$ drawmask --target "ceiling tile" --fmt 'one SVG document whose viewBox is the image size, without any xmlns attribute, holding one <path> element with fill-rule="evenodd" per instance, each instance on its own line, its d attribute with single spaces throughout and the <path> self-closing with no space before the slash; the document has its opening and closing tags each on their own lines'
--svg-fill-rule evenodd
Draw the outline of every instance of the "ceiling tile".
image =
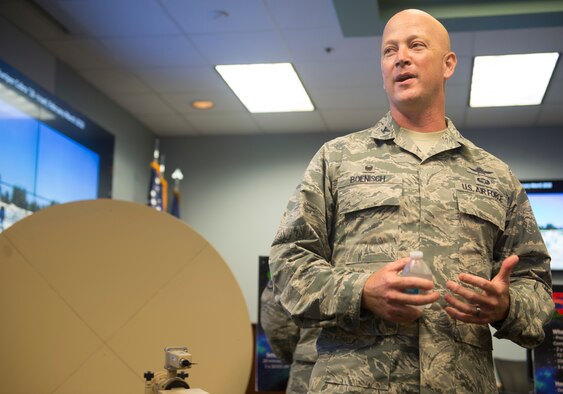
<svg viewBox="0 0 563 394">
<path fill-rule="evenodd" d="M 209 62 L 215 65 L 220 64 L 236 64 L 259 63 L 285 62 L 290 59 L 288 52 L 278 33 L 274 29 L 254 32 L 238 32 L 215 34 L 211 34 L 191 35 L 191 40 L 198 49 Z"/>
<path fill-rule="evenodd" d="M 177 35 L 178 36 L 155 37 L 141 37 L 117 39 L 104 39 L 100 41 L 106 48 L 114 53 L 116 61 L 123 67 L 129 67 L 133 69 L 140 68 L 144 68 L 174 66 L 190 66 L 194 65 L 198 66 L 208 64 L 205 60 L 189 41 L 185 36 Z"/>
<path fill-rule="evenodd" d="M 184 125 L 178 116 L 196 116 L 198 125 L 187 122 L 187 133 L 205 134 L 203 124 L 209 124 L 211 133 L 233 132 L 228 123 L 222 124 L 220 118 L 204 121 L 205 117 L 213 117 L 222 112 L 225 117 L 238 112 L 245 121 L 238 120 L 242 134 L 267 132 L 266 116 L 256 118 L 249 114 L 212 67 L 216 64 L 266 63 L 288 61 L 292 63 L 311 97 L 323 122 L 318 123 L 325 129 L 343 128 L 343 117 L 334 127 L 328 120 L 334 113 L 369 112 L 374 108 L 389 108 L 380 73 L 380 36 L 343 37 L 333 0 L 243 0 L 235 3 L 227 0 L 34 0 L 71 29 L 71 34 L 64 33 L 49 20 L 41 17 L 36 9 L 19 0 L 0 0 L 0 14 L 40 41 L 49 51 L 75 69 L 102 91 L 108 94 L 156 132 L 180 133 Z M 455 114 L 457 125 L 461 121 L 481 125 L 490 120 L 494 125 L 507 114 L 506 108 L 489 109 L 475 117 L 475 111 L 466 114 L 474 54 L 518 53 L 533 51 L 563 51 L 563 27 L 552 27 L 503 30 L 461 31 L 451 33 L 452 50 L 459 56 L 456 72 L 447 84 L 447 110 L 449 115 Z M 558 116 L 550 109 L 563 103 L 563 69 L 559 64 L 543 103 L 549 107 L 546 111 L 524 110 L 520 108 L 514 117 L 525 124 L 534 124 L 539 119 L 549 123 L 558 122 Z M 216 109 L 206 113 L 195 111 L 189 105 L 192 99 L 207 97 L 216 102 Z M 365 122 L 349 118 L 352 130 Z M 303 117 L 303 130 L 311 127 L 307 117 Z M 155 116 L 149 123 L 146 118 L 147 114 Z M 299 128 L 288 124 L 288 131 Z M 162 115 L 171 115 L 169 122 Z M 139 94 L 137 99 L 126 97 Z"/>
<path fill-rule="evenodd" d="M 326 48 L 331 48 L 330 55 L 332 59 L 348 60 L 359 59 L 374 61 L 378 64 L 380 57 L 381 37 L 357 37 L 345 38 L 338 27 L 328 28 L 289 30 L 282 31 L 286 43 L 293 57 L 299 61 L 314 60 L 325 61 L 327 58 Z"/>
<path fill-rule="evenodd" d="M 135 73 L 152 88 L 161 92 L 184 92 L 194 90 L 198 91 L 217 90 L 224 89 L 226 84 L 212 67 L 208 66 L 200 66 L 198 67 L 185 67 L 163 68 L 136 69 Z"/>
<path fill-rule="evenodd" d="M 308 28 L 325 27 L 339 27 L 338 19 L 332 2 L 324 0 L 286 0 L 282 1 L 276 0 L 266 0 L 265 3 L 274 19 L 277 26 L 282 29 Z"/>
<path fill-rule="evenodd" d="M 231 0 L 163 0 L 162 4 L 171 16 L 182 29 L 185 33 L 192 34 L 204 33 L 233 32 L 264 30 L 272 29 L 274 27 L 265 8 L 260 0 L 247 0 L 234 2 Z"/>
<path fill-rule="evenodd" d="M 306 88 L 309 87 L 321 87 L 330 88 L 371 86 L 375 89 L 383 86 L 382 78 L 379 63 L 374 61 L 346 60 L 333 60 L 330 55 L 327 55 L 325 61 L 304 62 L 299 62 L 294 65 Z"/>
<path fill-rule="evenodd" d="M 79 25 L 92 37 L 114 37 L 162 35 L 177 34 L 181 32 L 160 5 L 159 1 L 147 0 L 122 0 L 116 1 L 112 0 L 78 1 L 59 0 L 55 2 L 73 22 Z M 39 0 L 43 3 L 47 3 L 47 0 Z"/>
</svg>

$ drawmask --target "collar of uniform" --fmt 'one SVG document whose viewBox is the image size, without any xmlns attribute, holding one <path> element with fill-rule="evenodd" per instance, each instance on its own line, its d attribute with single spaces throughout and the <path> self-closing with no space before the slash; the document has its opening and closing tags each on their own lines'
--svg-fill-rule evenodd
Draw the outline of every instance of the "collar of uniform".
<svg viewBox="0 0 563 394">
<path fill-rule="evenodd" d="M 382 118 L 372 127 L 371 134 L 372 137 L 379 140 L 386 140 L 395 139 L 399 133 L 400 127 L 393 119 L 390 112 L 386 112 L 388 113 Z M 451 120 L 446 117 L 447 129 L 442 138 L 442 143 L 448 148 L 452 148 L 467 144 L 467 142 L 463 136 L 458 131 Z"/>
<path fill-rule="evenodd" d="M 390 112 L 386 112 L 388 113 L 382 118 L 372 127 L 371 136 L 376 139 L 381 140 L 387 140 L 394 139 L 398 135 L 399 127 L 392 117 Z"/>
<path fill-rule="evenodd" d="M 462 136 L 453 123 L 447 116 L 446 118 L 447 128 L 446 132 L 442 135 L 442 145 L 447 148 L 453 148 L 458 147 L 462 145 L 467 145 L 468 141 Z"/>
</svg>

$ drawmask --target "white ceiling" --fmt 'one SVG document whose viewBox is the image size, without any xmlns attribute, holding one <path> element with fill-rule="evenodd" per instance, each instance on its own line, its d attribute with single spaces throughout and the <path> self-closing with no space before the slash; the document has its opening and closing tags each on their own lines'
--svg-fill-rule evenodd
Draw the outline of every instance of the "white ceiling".
<svg viewBox="0 0 563 394">
<path fill-rule="evenodd" d="M 383 90 L 379 66 L 380 37 L 343 37 L 332 0 L 34 0 L 66 28 L 66 32 L 26 0 L 0 0 L 0 13 L 29 34 L 159 136 L 222 135 L 324 132 L 346 132 L 368 127 L 387 111 L 387 100 Z M 459 32 L 452 33 L 452 45 L 459 61 L 455 76 L 448 83 L 448 113 L 458 128 L 498 127 L 563 126 L 563 72 L 560 60 L 542 106 L 476 109 L 468 108 L 470 77 L 473 57 L 477 55 L 552 51 L 563 52 L 563 26 L 540 28 Z M 214 69 L 215 64 L 278 62 L 292 62 L 317 109 L 313 112 L 273 114 L 250 114 L 229 89 Z M 207 111 L 191 109 L 190 102 L 201 99 L 212 100 L 217 104 L 214 109 Z"/>
</svg>

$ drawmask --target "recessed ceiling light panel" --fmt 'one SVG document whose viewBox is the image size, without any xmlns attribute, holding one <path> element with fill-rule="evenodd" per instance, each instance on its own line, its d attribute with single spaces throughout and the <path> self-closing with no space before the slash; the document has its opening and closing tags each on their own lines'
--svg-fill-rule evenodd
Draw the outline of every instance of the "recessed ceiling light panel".
<svg viewBox="0 0 563 394">
<path fill-rule="evenodd" d="M 217 65 L 216 70 L 249 111 L 253 113 L 286 112 L 313 111 L 314 107 L 291 63 L 272 63 L 270 64 Z"/>
<path fill-rule="evenodd" d="M 195 100 L 191 102 L 191 107 L 195 109 L 202 110 L 208 110 L 214 108 L 215 105 L 213 101 L 209 100 Z"/>
<path fill-rule="evenodd" d="M 488 56 L 477 56 L 474 60 L 470 98 L 470 107 L 488 107 L 511 106 L 536 105 L 541 104 L 559 56 L 558 52 L 552 53 L 541 53 Z"/>
</svg>

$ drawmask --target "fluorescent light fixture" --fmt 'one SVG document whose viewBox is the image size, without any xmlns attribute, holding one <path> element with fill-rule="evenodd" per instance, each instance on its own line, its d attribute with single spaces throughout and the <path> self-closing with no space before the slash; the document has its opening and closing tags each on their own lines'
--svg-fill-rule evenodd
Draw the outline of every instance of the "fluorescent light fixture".
<svg viewBox="0 0 563 394">
<path fill-rule="evenodd" d="M 266 64 L 216 65 L 217 71 L 240 100 L 251 113 L 288 112 L 313 111 L 314 107 L 291 63 L 272 63 Z"/>
<path fill-rule="evenodd" d="M 511 106 L 536 105 L 541 104 L 559 56 L 559 52 L 539 53 L 490 56 L 476 56 L 474 62 L 470 98 L 470 107 L 488 107 Z"/>
<path fill-rule="evenodd" d="M 215 105 L 213 101 L 209 100 L 195 100 L 191 102 L 191 107 L 195 109 L 202 110 L 208 110 L 213 109 Z"/>
</svg>

